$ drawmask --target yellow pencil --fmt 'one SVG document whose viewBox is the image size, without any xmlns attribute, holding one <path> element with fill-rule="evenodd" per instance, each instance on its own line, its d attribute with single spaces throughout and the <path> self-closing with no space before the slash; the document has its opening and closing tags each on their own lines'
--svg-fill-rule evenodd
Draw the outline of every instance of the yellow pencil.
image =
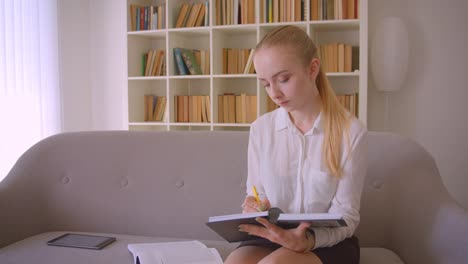
<svg viewBox="0 0 468 264">
<path fill-rule="evenodd" d="M 258 203 L 261 203 L 260 199 L 258 195 L 258 193 L 255 186 L 253 184 L 252 188 L 253 192 L 255 198 Z"/>
</svg>

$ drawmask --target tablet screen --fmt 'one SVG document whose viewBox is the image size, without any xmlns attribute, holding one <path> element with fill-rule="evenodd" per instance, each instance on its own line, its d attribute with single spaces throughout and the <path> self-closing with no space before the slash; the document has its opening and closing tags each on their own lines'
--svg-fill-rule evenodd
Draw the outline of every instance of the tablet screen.
<svg viewBox="0 0 468 264">
<path fill-rule="evenodd" d="M 99 236 L 79 234 L 74 234 L 68 233 L 58 237 L 47 242 L 48 245 L 60 246 L 73 247 L 93 249 L 101 249 L 107 245 L 115 241 L 114 237 Z"/>
</svg>

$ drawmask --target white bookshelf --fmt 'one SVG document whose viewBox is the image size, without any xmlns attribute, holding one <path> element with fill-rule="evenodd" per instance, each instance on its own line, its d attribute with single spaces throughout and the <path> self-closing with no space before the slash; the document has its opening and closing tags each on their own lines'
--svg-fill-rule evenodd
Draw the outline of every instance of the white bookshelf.
<svg viewBox="0 0 468 264">
<path fill-rule="evenodd" d="M 209 15 L 210 25 L 206 27 L 174 28 L 181 4 L 185 2 L 194 3 L 205 1 L 189 0 L 171 0 L 161 1 L 127 0 L 127 45 L 128 77 L 126 93 L 128 97 L 128 129 L 133 130 L 248 130 L 251 124 L 227 123 L 218 123 L 218 96 L 226 92 L 238 94 L 257 95 L 257 117 L 265 113 L 267 108 L 267 95 L 257 80 L 255 74 L 222 74 L 222 48 L 254 48 L 257 42 L 269 31 L 276 27 L 290 24 L 298 26 L 308 33 L 317 45 L 335 42 L 343 42 L 355 46 L 359 46 L 359 71 L 342 73 L 327 73 L 333 87 L 338 94 L 358 92 L 358 117 L 365 125 L 367 121 L 367 111 L 368 37 L 368 23 L 367 0 L 360 0 L 359 9 L 360 19 L 309 21 L 309 15 L 304 16 L 306 21 L 274 23 L 259 23 L 260 19 L 259 10 L 260 0 L 256 0 L 256 23 L 245 25 L 214 25 L 215 19 L 215 0 L 210 0 Z M 210 123 L 187 123 L 175 122 L 174 107 L 174 99 L 175 95 L 210 95 Z M 210 50 L 210 75 L 177 75 L 173 52 L 173 47 Z M 166 24 L 168 28 L 159 30 L 131 31 L 130 4 L 151 5 L 157 5 L 165 2 L 166 8 Z M 151 49 L 165 49 L 166 63 L 166 72 L 164 76 L 141 77 L 141 55 Z M 143 98 L 145 94 L 151 94 L 168 97 L 163 121 L 158 122 L 144 122 L 144 105 Z M 308 7 L 310 1 L 306 0 L 304 4 Z"/>
</svg>

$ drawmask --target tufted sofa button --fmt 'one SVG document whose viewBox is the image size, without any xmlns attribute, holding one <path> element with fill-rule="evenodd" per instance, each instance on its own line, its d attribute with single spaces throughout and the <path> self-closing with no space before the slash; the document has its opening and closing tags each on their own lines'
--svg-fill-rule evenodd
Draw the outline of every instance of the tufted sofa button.
<svg viewBox="0 0 468 264">
<path fill-rule="evenodd" d="M 184 181 L 180 179 L 180 180 L 177 181 L 175 185 L 176 185 L 177 188 L 180 188 L 184 186 Z"/>
<path fill-rule="evenodd" d="M 240 187 L 243 189 L 247 188 L 246 187 L 246 182 L 245 181 L 241 181 L 240 183 Z"/>
<path fill-rule="evenodd" d="M 120 185 L 122 188 L 127 186 L 129 182 L 127 177 L 123 177 L 120 182 Z"/>
<path fill-rule="evenodd" d="M 383 184 L 383 182 L 379 180 L 374 180 L 372 183 L 373 188 L 377 190 L 380 190 L 382 188 Z"/>
<path fill-rule="evenodd" d="M 68 184 L 70 182 L 70 178 L 66 176 L 63 176 L 60 181 L 61 181 L 62 184 Z"/>
</svg>

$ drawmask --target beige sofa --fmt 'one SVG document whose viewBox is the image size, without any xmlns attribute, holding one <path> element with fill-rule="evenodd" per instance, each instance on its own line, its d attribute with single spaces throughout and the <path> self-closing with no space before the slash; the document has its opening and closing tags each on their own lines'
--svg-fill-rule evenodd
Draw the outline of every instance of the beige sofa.
<svg viewBox="0 0 468 264">
<path fill-rule="evenodd" d="M 216 247 L 224 258 L 236 245 L 225 242 L 205 225 L 208 216 L 240 212 L 245 190 L 248 132 L 136 132 L 114 131 L 110 132 L 85 132 L 60 134 L 41 141 L 25 153 L 0 185 L 0 263 L 132 263 L 132 257 L 127 248 L 127 244 L 194 239 L 201 240 L 211 247 Z M 361 242 L 361 263 L 369 264 L 404 263 L 412 264 L 451 263 L 468 263 L 468 212 L 452 200 L 443 185 L 436 166 L 431 156 L 415 142 L 394 134 L 370 132 L 369 137 L 369 167 L 362 202 L 362 219 L 357 234 Z M 106 234 L 114 234 L 118 240 L 101 251 L 47 246 L 45 242 L 67 231 Z"/>
</svg>

